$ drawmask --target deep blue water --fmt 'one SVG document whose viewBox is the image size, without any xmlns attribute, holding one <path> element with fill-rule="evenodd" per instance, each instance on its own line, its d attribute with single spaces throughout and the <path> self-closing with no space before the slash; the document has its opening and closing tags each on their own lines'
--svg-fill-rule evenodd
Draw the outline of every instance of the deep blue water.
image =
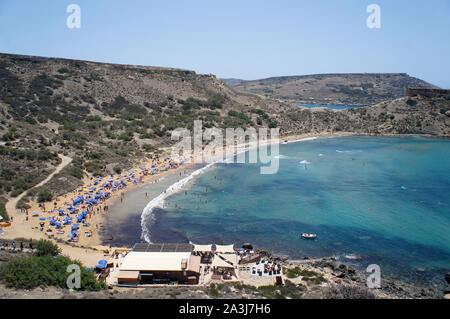
<svg viewBox="0 0 450 319">
<path fill-rule="evenodd" d="M 361 106 L 353 106 L 335 105 L 323 105 L 305 104 L 297 104 L 297 106 L 305 107 L 310 108 L 314 108 L 323 107 L 327 108 L 340 110 L 344 109 L 353 108 L 358 108 Z"/>
</svg>

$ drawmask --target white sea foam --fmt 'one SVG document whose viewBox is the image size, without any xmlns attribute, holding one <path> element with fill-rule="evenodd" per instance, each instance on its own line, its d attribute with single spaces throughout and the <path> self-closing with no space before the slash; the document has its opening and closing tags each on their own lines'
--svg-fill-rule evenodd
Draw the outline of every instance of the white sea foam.
<svg viewBox="0 0 450 319">
<path fill-rule="evenodd" d="M 355 260 L 357 259 L 361 259 L 361 256 L 353 254 L 348 254 L 344 256 L 344 258 L 349 259 Z"/>
<path fill-rule="evenodd" d="M 154 220 L 154 216 L 153 211 L 156 207 L 164 207 L 164 200 L 168 197 L 178 192 L 185 186 L 193 179 L 197 176 L 216 163 L 210 163 L 204 167 L 197 170 L 193 172 L 188 176 L 176 182 L 170 186 L 162 193 L 158 196 L 153 199 L 147 204 L 142 213 L 141 218 L 141 223 L 142 233 L 141 237 L 147 242 L 151 243 L 150 235 L 151 235 L 149 227 L 153 224 Z"/>
<path fill-rule="evenodd" d="M 288 141 L 288 143 L 293 143 L 297 142 L 304 141 L 314 140 L 318 138 L 317 136 L 312 136 L 314 137 L 307 137 L 299 139 L 298 140 Z"/>
<path fill-rule="evenodd" d="M 304 165 L 308 164 L 312 164 L 306 160 L 303 160 L 299 163 L 302 164 L 306 164 Z"/>
</svg>

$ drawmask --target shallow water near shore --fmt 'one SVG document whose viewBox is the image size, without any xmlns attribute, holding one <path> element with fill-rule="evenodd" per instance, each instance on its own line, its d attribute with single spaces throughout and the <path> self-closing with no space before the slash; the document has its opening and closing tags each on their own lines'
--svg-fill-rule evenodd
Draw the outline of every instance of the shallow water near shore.
<svg viewBox="0 0 450 319">
<path fill-rule="evenodd" d="M 438 278 L 450 269 L 450 199 L 450 139 L 415 137 L 352 137 L 325 137 L 280 146 L 280 167 L 277 174 L 263 176 L 259 172 L 260 164 L 216 164 L 214 169 L 208 170 L 197 178 L 190 188 L 167 198 L 163 208 L 154 209 L 154 220 L 150 226 L 152 242 L 190 242 L 202 244 L 213 243 L 221 244 L 251 242 L 258 248 L 266 249 L 279 255 L 286 255 L 292 258 L 335 256 L 362 269 L 373 262 L 381 266 L 382 274 L 426 282 L 432 278 Z M 117 205 L 133 207 L 134 213 L 120 219 L 117 236 L 125 238 L 129 243 L 140 240 L 141 228 L 139 210 L 143 210 L 148 201 L 142 194 L 147 185 L 128 194 L 124 203 L 116 205 L 107 220 L 111 223 L 122 214 L 114 212 Z M 302 240 L 300 234 L 304 232 L 318 234 L 319 239 L 315 241 Z M 161 192 L 166 185 L 160 183 L 157 187 L 148 186 L 156 193 Z M 125 202 L 136 194 L 138 199 L 129 204 Z"/>
<path fill-rule="evenodd" d="M 110 208 L 110 212 L 105 218 L 103 224 L 103 229 L 101 232 L 101 238 L 102 244 L 117 246 L 133 247 L 134 243 L 142 241 L 141 236 L 142 231 L 141 224 L 141 217 L 143 209 L 149 201 L 164 192 L 168 187 L 184 177 L 188 176 L 193 172 L 199 168 L 199 164 L 191 167 L 185 167 L 173 172 L 169 172 L 163 176 L 157 177 L 156 182 L 148 182 L 126 193 L 122 202 L 118 198 Z"/>
</svg>

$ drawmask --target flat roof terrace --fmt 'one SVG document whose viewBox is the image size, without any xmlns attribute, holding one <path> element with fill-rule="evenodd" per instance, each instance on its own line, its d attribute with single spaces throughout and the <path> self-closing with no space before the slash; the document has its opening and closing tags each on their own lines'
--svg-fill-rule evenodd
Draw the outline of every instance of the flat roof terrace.
<svg viewBox="0 0 450 319">
<path fill-rule="evenodd" d="M 194 249 L 194 245 L 190 244 L 170 244 L 166 243 L 160 244 L 136 243 L 133 247 L 132 251 L 135 252 L 189 252 L 189 253 L 193 251 Z"/>
</svg>

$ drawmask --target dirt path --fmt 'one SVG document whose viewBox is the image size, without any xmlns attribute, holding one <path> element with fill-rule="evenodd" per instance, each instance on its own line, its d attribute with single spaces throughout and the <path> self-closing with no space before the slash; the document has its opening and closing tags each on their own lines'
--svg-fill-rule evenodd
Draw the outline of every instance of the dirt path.
<svg viewBox="0 0 450 319">
<path fill-rule="evenodd" d="M 20 214 L 19 210 L 16 209 L 16 205 L 25 194 L 30 190 L 36 187 L 42 186 L 48 182 L 53 176 L 57 174 L 72 161 L 72 158 L 59 154 L 58 156 L 62 159 L 61 163 L 56 167 L 55 171 L 50 174 L 42 181 L 36 185 L 29 189 L 25 191 L 18 196 L 9 200 L 5 205 L 7 213 L 11 217 L 13 217 L 13 221 L 9 227 L 3 229 L 4 233 L 3 237 L 12 239 L 17 238 L 33 238 L 38 239 L 45 238 L 44 234 L 38 231 L 32 231 L 31 233 L 29 228 L 25 227 L 25 223 L 24 216 Z"/>
<path fill-rule="evenodd" d="M 29 189 L 25 191 L 18 196 L 9 200 L 5 205 L 8 215 L 14 217 L 15 220 L 17 213 L 16 205 L 28 191 L 34 188 L 42 186 L 48 182 L 53 176 L 57 174 L 65 167 L 72 162 L 72 158 L 59 154 L 58 156 L 62 159 L 61 163 L 56 167 L 55 171 L 50 174 L 42 181 L 36 185 Z"/>
</svg>

